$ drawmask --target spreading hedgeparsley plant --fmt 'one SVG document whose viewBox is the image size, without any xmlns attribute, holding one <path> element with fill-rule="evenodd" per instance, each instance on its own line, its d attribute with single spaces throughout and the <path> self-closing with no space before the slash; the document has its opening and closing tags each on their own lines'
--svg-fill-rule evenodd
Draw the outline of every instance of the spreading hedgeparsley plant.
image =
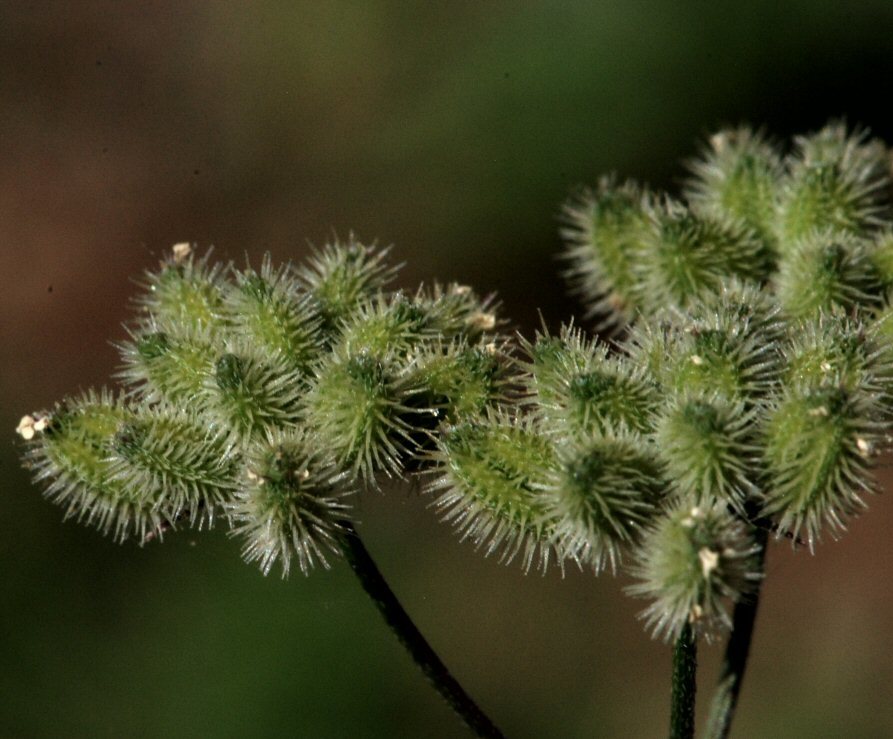
<svg viewBox="0 0 893 739">
<path fill-rule="evenodd" d="M 24 462 L 48 496 L 73 517 L 123 541 L 161 540 L 175 530 L 225 523 L 260 570 L 309 571 L 341 554 L 429 679 L 475 734 L 496 737 L 501 732 L 453 678 L 404 611 L 365 549 L 352 520 L 352 497 L 380 487 L 382 480 L 420 477 L 439 516 L 482 551 L 527 569 L 571 566 L 631 575 L 630 595 L 646 600 L 641 616 L 651 634 L 674 644 L 671 736 L 693 737 L 697 643 L 726 639 L 726 652 L 707 728 L 709 737 L 727 736 L 743 678 L 770 538 L 812 551 L 824 536 L 838 537 L 875 487 L 872 468 L 889 443 L 893 385 L 893 186 L 890 150 L 879 141 L 834 123 L 783 148 L 746 128 L 721 131 L 708 141 L 678 198 L 609 177 L 572 198 L 562 214 L 567 277 L 587 309 L 580 322 L 514 339 L 490 300 L 459 284 L 396 290 L 387 252 L 351 239 L 322 247 L 303 265 L 220 266 L 183 243 L 146 276 L 122 355 L 118 386 L 83 393 L 20 420 Z"/>
</svg>

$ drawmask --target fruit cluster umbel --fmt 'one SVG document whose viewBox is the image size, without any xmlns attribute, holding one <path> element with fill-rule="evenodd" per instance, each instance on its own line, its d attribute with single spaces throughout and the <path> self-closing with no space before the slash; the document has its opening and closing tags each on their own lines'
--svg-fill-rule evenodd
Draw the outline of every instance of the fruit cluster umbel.
<svg viewBox="0 0 893 739">
<path fill-rule="evenodd" d="M 436 510 L 482 550 L 529 567 L 571 563 L 598 571 L 628 566 L 637 582 L 629 590 L 652 601 L 643 614 L 654 633 L 671 639 L 688 629 L 708 634 L 731 626 L 730 605 L 747 600 L 762 579 L 761 531 L 769 529 L 812 548 L 825 530 L 838 535 L 874 486 L 871 467 L 888 442 L 893 374 L 893 221 L 890 152 L 881 142 L 837 124 L 794 140 L 788 152 L 747 128 L 722 131 L 709 140 L 678 199 L 609 177 L 575 197 L 564 209 L 567 276 L 610 341 L 594 338 L 573 324 L 517 342 L 507 336 L 492 304 L 464 285 L 436 285 L 409 292 L 387 288 L 395 273 L 384 251 L 350 240 L 325 246 L 304 265 L 275 267 L 266 258 L 258 269 L 215 264 L 182 244 L 148 276 L 122 353 L 121 389 L 89 392 L 22 419 L 26 463 L 66 513 L 120 538 L 159 538 L 168 528 L 209 525 L 221 516 L 243 540 L 243 554 L 266 572 L 278 561 L 286 574 L 294 562 L 304 573 L 338 550 L 338 538 L 351 517 L 350 493 L 377 486 L 381 478 L 422 475 Z"/>
</svg>

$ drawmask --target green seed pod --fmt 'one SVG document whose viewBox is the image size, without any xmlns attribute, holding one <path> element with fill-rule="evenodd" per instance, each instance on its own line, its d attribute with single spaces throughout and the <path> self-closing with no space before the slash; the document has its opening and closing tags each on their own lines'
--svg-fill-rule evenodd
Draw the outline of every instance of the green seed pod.
<svg viewBox="0 0 893 739">
<path fill-rule="evenodd" d="M 218 354 L 214 364 L 214 375 L 206 378 L 202 394 L 196 401 L 209 418 L 213 419 L 223 427 L 235 431 L 238 437 L 244 439 L 269 428 L 294 425 L 299 418 L 301 393 L 304 386 L 300 377 L 290 369 L 280 356 L 271 356 L 246 343 L 227 344 L 225 353 Z"/>
<path fill-rule="evenodd" d="M 377 356 L 404 356 L 411 353 L 421 342 L 434 339 L 437 335 L 428 322 L 428 308 L 420 303 L 412 300 L 399 291 L 390 295 L 379 294 L 367 301 L 360 302 L 342 322 L 338 338 L 335 343 L 335 351 L 353 355 L 365 353 Z"/>
<path fill-rule="evenodd" d="M 756 496 L 757 489 L 751 477 L 758 468 L 757 464 L 760 450 L 754 439 L 755 413 L 747 409 L 743 402 L 726 400 L 722 396 L 704 397 L 685 395 L 673 398 L 660 414 L 657 421 L 654 439 L 657 452 L 664 465 L 667 478 L 672 481 L 672 487 L 687 500 L 706 506 L 715 498 L 743 513 L 745 501 Z"/>
<path fill-rule="evenodd" d="M 45 496 L 66 509 L 65 518 L 74 517 L 80 522 L 94 526 L 104 534 L 112 534 L 117 541 L 124 541 L 132 535 L 143 541 L 150 535 L 161 534 L 166 517 L 164 491 L 130 486 L 115 475 L 112 453 L 115 436 L 121 426 L 132 418 L 131 410 L 105 390 L 98 393 L 90 391 L 79 397 L 65 400 L 52 413 L 24 416 L 17 430 L 26 441 L 25 466 L 32 470 L 35 481 L 45 485 Z"/>
<path fill-rule="evenodd" d="M 500 550 L 500 560 L 508 563 L 520 554 L 523 568 L 528 571 L 536 557 L 544 571 L 551 557 L 553 532 L 547 520 L 541 494 L 550 468 L 554 463 L 552 447 L 529 420 L 515 418 L 500 412 L 493 412 L 487 418 L 449 428 L 440 436 L 434 457 L 439 475 L 428 489 L 437 495 L 433 505 L 443 514 L 443 520 L 453 523 L 463 540 L 470 539 L 488 555 Z"/>
<path fill-rule="evenodd" d="M 553 531 L 554 546 L 559 557 L 591 566 L 598 573 L 608 564 L 615 573 L 623 547 L 639 543 L 645 527 L 657 513 L 663 485 L 652 447 L 638 434 L 620 434 L 581 441 L 566 442 L 557 447 L 556 464 L 548 469 L 540 491 L 540 502 L 545 520 Z"/>
<path fill-rule="evenodd" d="M 321 351 L 321 339 L 319 335 L 319 318 L 313 314 L 312 303 L 307 294 L 300 291 L 290 264 L 274 270 L 268 253 L 264 258 L 259 273 L 251 269 L 235 272 L 236 285 L 226 292 L 226 305 L 234 334 L 243 338 L 264 351 L 281 356 L 292 370 L 305 376 Z"/>
<path fill-rule="evenodd" d="M 866 352 L 869 368 L 873 377 L 877 382 L 881 391 L 884 395 L 884 407 L 890 409 L 890 414 L 893 418 L 893 307 L 888 305 L 880 311 L 869 323 L 863 334 L 870 349 Z"/>
<path fill-rule="evenodd" d="M 695 301 L 686 311 L 674 310 L 664 312 L 662 320 L 642 322 L 634 326 L 621 348 L 628 354 L 631 362 L 668 393 L 720 394 L 753 402 L 762 397 L 777 380 L 780 360 L 776 344 L 784 337 L 784 326 L 777 307 L 765 293 L 758 288 L 733 281 L 718 293 Z"/>
<path fill-rule="evenodd" d="M 459 340 L 446 344 L 432 342 L 419 349 L 408 372 L 421 390 L 420 397 L 425 398 L 424 404 L 439 411 L 437 418 L 452 424 L 477 418 L 489 409 L 508 402 L 513 396 L 514 379 L 511 373 L 512 363 L 505 350 L 495 343 L 483 345 L 469 345 Z"/>
<path fill-rule="evenodd" d="M 223 267 L 219 264 L 209 265 L 210 250 L 202 258 L 196 258 L 190 244 L 178 244 L 162 261 L 160 268 L 153 272 L 147 272 L 143 284 L 145 294 L 136 299 L 148 319 L 180 326 L 185 330 L 204 330 L 221 328 L 225 323 Z"/>
<path fill-rule="evenodd" d="M 564 325 L 558 337 L 540 333 L 533 343 L 525 343 L 524 348 L 530 359 L 526 364 L 527 375 L 525 381 L 530 403 L 543 421 L 544 428 L 557 435 L 588 436 L 607 433 L 615 428 L 646 432 L 651 429 L 651 418 L 658 401 L 655 385 L 629 361 L 609 355 L 607 347 L 586 339 L 580 330 Z"/>
<path fill-rule="evenodd" d="M 768 411 L 764 428 L 765 463 L 767 475 L 763 513 L 776 518 L 779 530 L 797 538 L 803 533 L 811 550 L 819 539 L 823 524 L 828 524 L 833 534 L 843 531 L 845 518 L 865 507 L 862 494 L 872 491 L 872 458 L 884 447 L 885 439 L 880 396 L 869 389 L 844 387 L 832 379 L 820 386 L 790 385 Z"/>
<path fill-rule="evenodd" d="M 155 506 L 169 524 L 186 517 L 193 525 L 212 525 L 217 509 L 232 496 L 237 466 L 240 461 L 237 449 L 228 441 L 228 434 L 195 413 L 162 405 L 133 408 L 128 419 L 119 423 L 111 443 L 111 452 L 108 458 L 110 478 L 126 490 L 139 490 L 154 502 Z"/>
<path fill-rule="evenodd" d="M 373 246 L 363 246 L 351 233 L 347 243 L 336 242 L 325 246 L 311 257 L 308 264 L 297 271 L 298 281 L 305 286 L 315 302 L 321 321 L 321 327 L 324 337 L 336 336 L 342 323 L 357 307 L 362 302 L 377 294 L 395 275 L 398 268 L 389 266 L 385 261 L 388 249 L 378 250 Z"/>
<path fill-rule="evenodd" d="M 695 327 L 689 334 L 683 334 L 677 346 L 678 351 L 667 364 L 667 371 L 663 379 L 666 387 L 674 393 L 683 393 L 687 390 L 704 394 L 716 393 L 731 397 L 740 397 L 746 393 L 750 395 L 760 388 L 753 383 L 746 382 L 751 378 L 742 377 L 742 359 L 749 358 L 746 352 L 750 347 L 747 342 L 737 342 L 737 338 L 719 329 L 704 329 Z"/>
<path fill-rule="evenodd" d="M 234 525 L 233 534 L 244 537 L 243 555 L 247 562 L 258 562 L 264 574 L 268 574 L 274 563 L 279 560 L 284 578 L 288 575 L 293 559 L 305 576 L 318 563 L 328 568 L 327 553 L 338 553 L 338 538 L 348 514 L 344 498 L 350 492 L 346 487 L 344 477 L 307 429 L 292 428 L 286 431 L 272 431 L 251 444 L 246 454 L 245 468 L 237 491 L 228 511 Z"/>
<path fill-rule="evenodd" d="M 672 307 L 684 309 L 707 294 L 720 292 L 723 285 L 733 277 L 746 282 L 762 283 L 768 276 L 772 266 L 771 254 L 765 244 L 751 231 L 736 221 L 721 219 L 714 215 L 695 215 L 680 203 L 667 199 L 649 210 L 652 225 L 642 242 L 642 248 L 633 268 L 640 289 L 642 313 L 653 317 Z"/>
<path fill-rule="evenodd" d="M 877 392 L 884 423 L 890 428 L 893 423 L 893 332 L 891 332 L 890 319 L 883 316 L 890 315 L 888 308 L 884 315 L 870 323 L 862 335 L 865 341 L 866 371 L 858 377 L 858 384 L 870 391 Z M 856 387 L 856 376 L 853 372 L 852 385 L 848 386 L 852 389 Z M 888 433 L 887 445 L 889 448 L 891 439 Z"/>
<path fill-rule="evenodd" d="M 742 340 L 749 338 L 759 345 L 770 345 L 783 339 L 786 331 L 786 325 L 777 302 L 769 291 L 753 284 L 744 283 L 733 279 L 723 284 L 718 293 L 708 295 L 690 305 L 683 314 L 677 313 L 678 318 L 674 318 L 680 326 L 693 325 L 732 332 Z"/>
<path fill-rule="evenodd" d="M 887 302 L 889 302 L 891 290 L 893 286 L 893 227 L 887 224 L 872 242 L 869 248 L 869 257 L 879 278 Z"/>
<path fill-rule="evenodd" d="M 640 321 L 632 325 L 625 339 L 619 345 L 628 358 L 629 364 L 653 382 L 659 390 L 666 390 L 667 383 L 672 383 L 672 373 L 674 360 L 685 337 L 679 326 L 673 324 L 665 315 L 658 319 Z"/>
<path fill-rule="evenodd" d="M 596 191 L 584 190 L 564 206 L 562 235 L 566 243 L 565 257 L 571 264 L 565 275 L 574 293 L 580 297 L 587 309 L 587 317 L 598 316 L 603 319 L 603 327 L 631 322 L 639 305 L 638 282 L 632 268 L 641 253 L 640 243 L 651 227 L 647 211 L 649 196 L 636 184 L 628 181 L 618 186 L 613 178 L 601 179 Z"/>
<path fill-rule="evenodd" d="M 654 636 L 669 641 L 676 639 L 687 622 L 708 638 L 714 631 L 731 629 L 731 620 L 726 601 L 740 601 L 753 591 L 761 578 L 758 556 L 760 549 L 748 527 L 721 502 L 712 505 L 698 506 L 684 503 L 669 511 L 646 536 L 633 573 L 640 582 L 628 588 L 631 594 L 654 600 L 641 614 Z"/>
<path fill-rule="evenodd" d="M 497 341 L 499 337 L 493 333 L 503 322 L 497 316 L 498 305 L 494 301 L 492 296 L 482 299 L 478 297 L 470 287 L 454 283 L 445 286 L 435 283 L 429 290 L 421 286 L 414 297 L 414 303 L 422 309 L 427 331 L 436 336 L 442 341 L 463 340 L 470 344 L 477 342 Z"/>
<path fill-rule="evenodd" d="M 402 476 L 404 462 L 413 455 L 417 443 L 412 434 L 421 426 L 423 431 L 432 425 L 420 423 L 419 418 L 434 419 L 437 413 L 435 409 L 413 407 L 413 399 L 421 390 L 405 368 L 387 359 L 380 359 L 369 353 L 351 354 L 336 350 L 317 365 L 314 379 L 303 400 L 304 418 L 307 427 L 313 430 L 321 446 L 332 451 L 341 468 L 349 468 L 352 478 L 359 478 L 374 485 L 376 473 L 382 472 L 390 476 Z"/>
<path fill-rule="evenodd" d="M 866 132 L 848 133 L 844 124 L 832 124 L 811 135 L 795 138 L 796 152 L 789 162 L 789 174 L 781 183 L 777 230 L 780 247 L 783 253 L 817 230 L 836 230 L 864 236 L 877 226 L 881 217 L 887 215 L 890 184 L 889 169 L 889 155 L 883 143 L 876 139 L 869 139 Z"/>
<path fill-rule="evenodd" d="M 689 165 L 694 177 L 686 184 L 685 197 L 695 210 L 702 213 L 715 213 L 724 218 L 742 221 L 769 244 L 774 244 L 773 228 L 778 185 L 783 169 L 779 152 L 761 134 L 744 127 L 735 129 L 725 129 L 711 136 L 700 157 Z"/>
<path fill-rule="evenodd" d="M 672 347 L 672 352 L 662 363 L 662 384 L 673 393 L 718 394 L 751 402 L 759 400 L 777 380 L 779 369 L 779 357 L 775 342 L 782 336 L 781 324 L 772 319 L 778 312 L 744 307 L 728 293 L 721 293 L 694 304 L 686 313 L 678 312 L 670 317 L 676 327 L 677 335 Z"/>
<path fill-rule="evenodd" d="M 783 384 L 790 387 L 797 384 L 814 387 L 833 381 L 848 389 L 880 389 L 886 384 L 885 379 L 893 376 L 893 353 L 890 341 L 875 328 L 866 328 L 865 323 L 839 313 L 823 314 L 816 320 L 803 321 L 792 324 L 787 341 L 783 344 L 784 370 L 782 377 Z"/>
<path fill-rule="evenodd" d="M 871 259 L 868 245 L 858 237 L 839 231 L 824 230 L 812 232 L 791 245 L 781 262 L 775 278 L 775 289 L 780 303 L 786 313 L 793 318 L 816 318 L 822 312 L 830 312 L 836 308 L 846 311 L 863 309 L 870 310 L 879 306 L 883 298 L 883 288 L 880 277 Z"/>
<path fill-rule="evenodd" d="M 208 327 L 188 328 L 152 320 L 138 330 L 131 332 L 131 341 L 118 345 L 124 364 L 118 375 L 126 385 L 130 385 L 133 392 L 139 392 L 147 402 L 153 403 L 165 401 L 175 405 L 191 401 L 201 394 L 209 377 L 213 377 L 215 360 L 218 353 L 219 340 Z"/>
</svg>

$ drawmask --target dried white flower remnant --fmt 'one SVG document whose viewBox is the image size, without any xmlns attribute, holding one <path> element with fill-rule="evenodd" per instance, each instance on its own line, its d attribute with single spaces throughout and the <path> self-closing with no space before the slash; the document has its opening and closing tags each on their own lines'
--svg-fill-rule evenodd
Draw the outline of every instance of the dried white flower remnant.
<svg viewBox="0 0 893 739">
<path fill-rule="evenodd" d="M 496 316 L 492 313 L 480 311 L 473 313 L 468 322 L 474 328 L 485 331 L 492 330 L 496 324 Z"/>
<path fill-rule="evenodd" d="M 26 441 L 34 438 L 35 434 L 44 431 L 48 424 L 48 417 L 37 417 L 30 415 L 24 415 L 16 428 L 16 432 Z"/>
<path fill-rule="evenodd" d="M 192 245 L 187 242 L 182 242 L 174 245 L 172 248 L 173 259 L 175 264 L 180 264 L 189 257 L 193 250 Z"/>
<path fill-rule="evenodd" d="M 719 561 L 719 553 L 706 547 L 699 550 L 698 554 L 701 564 L 703 576 L 706 578 L 710 576 L 710 573 L 718 567 Z"/>
</svg>

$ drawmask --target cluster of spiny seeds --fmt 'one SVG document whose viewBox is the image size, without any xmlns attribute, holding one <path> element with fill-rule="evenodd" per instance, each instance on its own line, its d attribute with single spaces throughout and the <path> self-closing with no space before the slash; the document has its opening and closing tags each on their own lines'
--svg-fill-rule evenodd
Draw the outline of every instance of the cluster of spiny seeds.
<svg viewBox="0 0 893 739">
<path fill-rule="evenodd" d="M 753 594 L 762 576 L 762 550 L 768 530 L 813 547 L 824 528 L 837 535 L 873 488 L 872 467 L 888 443 L 893 375 L 893 211 L 890 152 L 881 142 L 836 124 L 795 140 L 787 153 L 748 129 L 724 131 L 711 138 L 679 200 L 608 178 L 576 198 L 564 212 L 570 282 L 614 340 L 602 343 L 572 325 L 523 341 L 516 360 L 489 304 L 459 284 L 406 293 L 384 289 L 393 274 L 382 253 L 354 243 L 326 247 L 303 267 L 244 269 L 212 266 L 182 247 L 149 277 L 130 341 L 122 345 L 124 389 L 87 394 L 22 420 L 28 463 L 67 512 L 122 537 L 150 537 L 183 520 L 200 526 L 221 513 L 245 539 L 244 554 L 267 571 L 278 558 L 286 572 L 293 558 L 304 572 L 333 549 L 350 515 L 343 496 L 382 477 L 424 473 L 440 515 L 486 552 L 530 566 L 570 562 L 599 571 L 629 563 L 637 582 L 630 591 L 653 601 L 643 614 L 655 634 L 672 639 L 689 623 L 704 634 L 730 625 L 729 606 Z"/>
<path fill-rule="evenodd" d="M 893 365 L 891 287 L 893 283 L 893 189 L 890 152 L 882 142 L 836 124 L 794 140 L 788 152 L 745 128 L 716 133 L 695 162 L 680 200 L 652 193 L 633 183 L 608 179 L 577 197 L 565 210 L 570 281 L 604 328 L 617 332 L 614 357 L 590 348 L 581 362 L 581 342 L 568 331 L 556 351 L 545 338 L 535 345 L 532 388 L 541 415 L 567 437 L 577 428 L 594 450 L 614 448 L 619 434 L 660 472 L 658 512 L 641 527 L 603 491 L 597 510 L 615 512 L 642 544 L 634 552 L 635 593 L 654 600 L 644 614 L 655 632 L 671 638 L 688 620 L 704 628 L 730 626 L 727 604 L 747 597 L 761 579 L 761 530 L 768 528 L 812 548 L 824 529 L 838 535 L 873 487 L 872 464 L 889 443 Z"/>
<path fill-rule="evenodd" d="M 60 402 L 52 411 L 24 416 L 17 431 L 26 440 L 25 461 L 51 497 L 71 515 L 123 540 L 132 536 L 144 541 L 180 524 L 208 525 L 222 515 L 244 539 L 243 555 L 267 572 L 278 559 L 286 574 L 293 560 L 305 572 L 335 551 L 351 515 L 344 498 L 359 486 L 375 486 L 382 476 L 399 476 L 428 457 L 439 425 L 460 421 L 506 399 L 509 388 L 508 361 L 492 307 L 463 285 L 436 286 L 409 294 L 384 289 L 396 272 L 385 263 L 386 252 L 351 241 L 325 246 L 305 266 L 274 268 L 266 258 L 259 270 L 216 265 L 194 255 L 189 244 L 179 245 L 146 280 L 129 340 L 120 345 L 122 389 L 93 391 Z"/>
<path fill-rule="evenodd" d="M 439 505 L 465 535 L 508 559 L 520 552 L 523 564 L 553 559 L 615 570 L 626 550 L 636 582 L 629 592 L 653 600 L 643 615 L 654 634 L 673 639 L 688 622 L 704 635 L 731 626 L 730 606 L 754 593 L 762 576 L 762 550 L 769 530 L 812 548 L 825 528 L 838 535 L 872 489 L 872 464 L 888 442 L 893 381 L 893 309 L 888 291 L 893 284 L 890 153 L 881 143 L 835 125 L 796 140 L 786 155 L 762 137 L 744 129 L 721 132 L 710 140 L 680 201 L 608 178 L 570 203 L 565 212 L 570 281 L 602 328 L 616 332 L 610 344 L 593 340 L 572 325 L 523 343 L 522 400 L 516 407 L 448 428 L 440 437 Z"/>
</svg>

